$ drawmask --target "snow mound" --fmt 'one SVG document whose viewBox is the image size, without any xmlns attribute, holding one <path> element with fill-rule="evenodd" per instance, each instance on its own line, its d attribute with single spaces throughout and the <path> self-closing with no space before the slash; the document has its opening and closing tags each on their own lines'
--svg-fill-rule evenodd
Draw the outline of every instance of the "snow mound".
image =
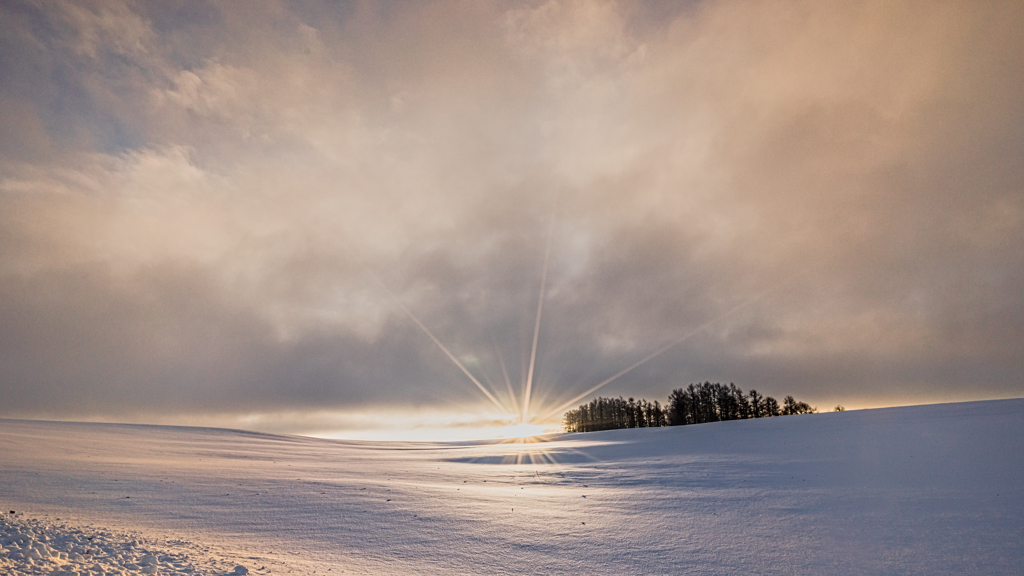
<svg viewBox="0 0 1024 576">
<path fill-rule="evenodd" d="M 20 514 L 7 513 L 0 516 L 0 574 L 48 574 L 52 576 L 105 576 L 138 574 L 157 575 L 235 574 L 240 575 L 248 574 L 248 569 L 240 565 L 230 569 L 230 563 L 206 555 L 200 547 L 182 541 L 157 543 L 144 540 L 135 535 L 102 529 L 83 528 L 56 521 L 50 522 Z"/>
</svg>

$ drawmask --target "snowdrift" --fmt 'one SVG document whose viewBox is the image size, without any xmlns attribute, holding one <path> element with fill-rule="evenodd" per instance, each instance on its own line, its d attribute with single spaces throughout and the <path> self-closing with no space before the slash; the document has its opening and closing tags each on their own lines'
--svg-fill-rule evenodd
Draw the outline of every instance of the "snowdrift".
<svg viewBox="0 0 1024 576">
<path fill-rule="evenodd" d="M 1020 574 L 1024 554 L 1024 400 L 1003 400 L 805 415 L 668 428 L 556 435 L 519 442 L 408 443 L 345 442 L 214 429 L 0 420 L 0 503 L 4 508 L 0 573 L 77 572 L 183 574 L 267 573 L 466 574 L 969 574 Z"/>
</svg>

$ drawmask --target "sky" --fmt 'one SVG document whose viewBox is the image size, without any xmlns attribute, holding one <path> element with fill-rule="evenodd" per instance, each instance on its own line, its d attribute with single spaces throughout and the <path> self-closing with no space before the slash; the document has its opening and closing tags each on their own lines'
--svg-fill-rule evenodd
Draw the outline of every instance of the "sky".
<svg viewBox="0 0 1024 576">
<path fill-rule="evenodd" d="M 824 410 L 1024 396 L 1024 12 L 1021 2 L 695 1 L 365 2 L 15 2 L 0 4 L 0 417 L 211 425 L 346 437 L 425 437 L 439 430 L 476 431 L 519 422 L 530 380 L 529 423 L 556 427 L 563 409 L 598 395 L 659 399 L 692 382 L 729 382 L 779 398 L 791 394 Z M 532 379 L 528 378 L 539 301 L 542 305 Z M 596 389 L 599 384 L 661 349 L 665 351 Z"/>
</svg>

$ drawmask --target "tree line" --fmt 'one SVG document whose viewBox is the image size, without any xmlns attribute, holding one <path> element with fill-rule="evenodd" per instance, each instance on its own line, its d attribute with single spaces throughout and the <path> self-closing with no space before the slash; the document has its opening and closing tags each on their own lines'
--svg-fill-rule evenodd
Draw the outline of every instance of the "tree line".
<svg viewBox="0 0 1024 576">
<path fill-rule="evenodd" d="M 781 404 L 772 396 L 764 396 L 753 390 L 746 394 L 733 383 L 727 384 L 704 382 L 673 390 L 664 407 L 657 401 L 599 397 L 566 413 L 563 419 L 563 426 L 567 432 L 585 432 L 627 428 L 673 426 L 742 419 L 813 413 L 818 410 L 806 403 L 795 400 L 793 396 L 786 396 Z"/>
</svg>

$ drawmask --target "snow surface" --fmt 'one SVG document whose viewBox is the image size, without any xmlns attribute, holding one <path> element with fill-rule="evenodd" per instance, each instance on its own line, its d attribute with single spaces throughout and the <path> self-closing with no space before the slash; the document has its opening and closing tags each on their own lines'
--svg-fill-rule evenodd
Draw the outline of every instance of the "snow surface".
<svg viewBox="0 0 1024 576">
<path fill-rule="evenodd" d="M 828 413 L 668 428 L 548 436 L 539 442 L 383 443 L 338 441 L 214 429 L 0 420 L 1 573 L 232 574 L 326 573 L 407 574 L 1022 574 L 1024 562 L 1024 399 Z"/>
<path fill-rule="evenodd" d="M 91 527 L 75 527 L 59 521 L 43 522 L 35 518 L 25 518 L 22 513 L 5 515 L 0 520 L 0 539 L 3 549 L 0 565 L 4 573 L 49 574 L 56 576 L 78 576 L 82 574 L 120 574 L 136 572 L 142 574 L 173 574 L 228 573 L 242 576 L 250 572 L 243 564 L 232 567 L 219 558 L 212 557 L 195 544 L 180 540 L 158 543 L 148 542 L 140 535 L 117 533 Z M 267 573 L 267 566 L 261 566 L 259 573 Z"/>
</svg>

